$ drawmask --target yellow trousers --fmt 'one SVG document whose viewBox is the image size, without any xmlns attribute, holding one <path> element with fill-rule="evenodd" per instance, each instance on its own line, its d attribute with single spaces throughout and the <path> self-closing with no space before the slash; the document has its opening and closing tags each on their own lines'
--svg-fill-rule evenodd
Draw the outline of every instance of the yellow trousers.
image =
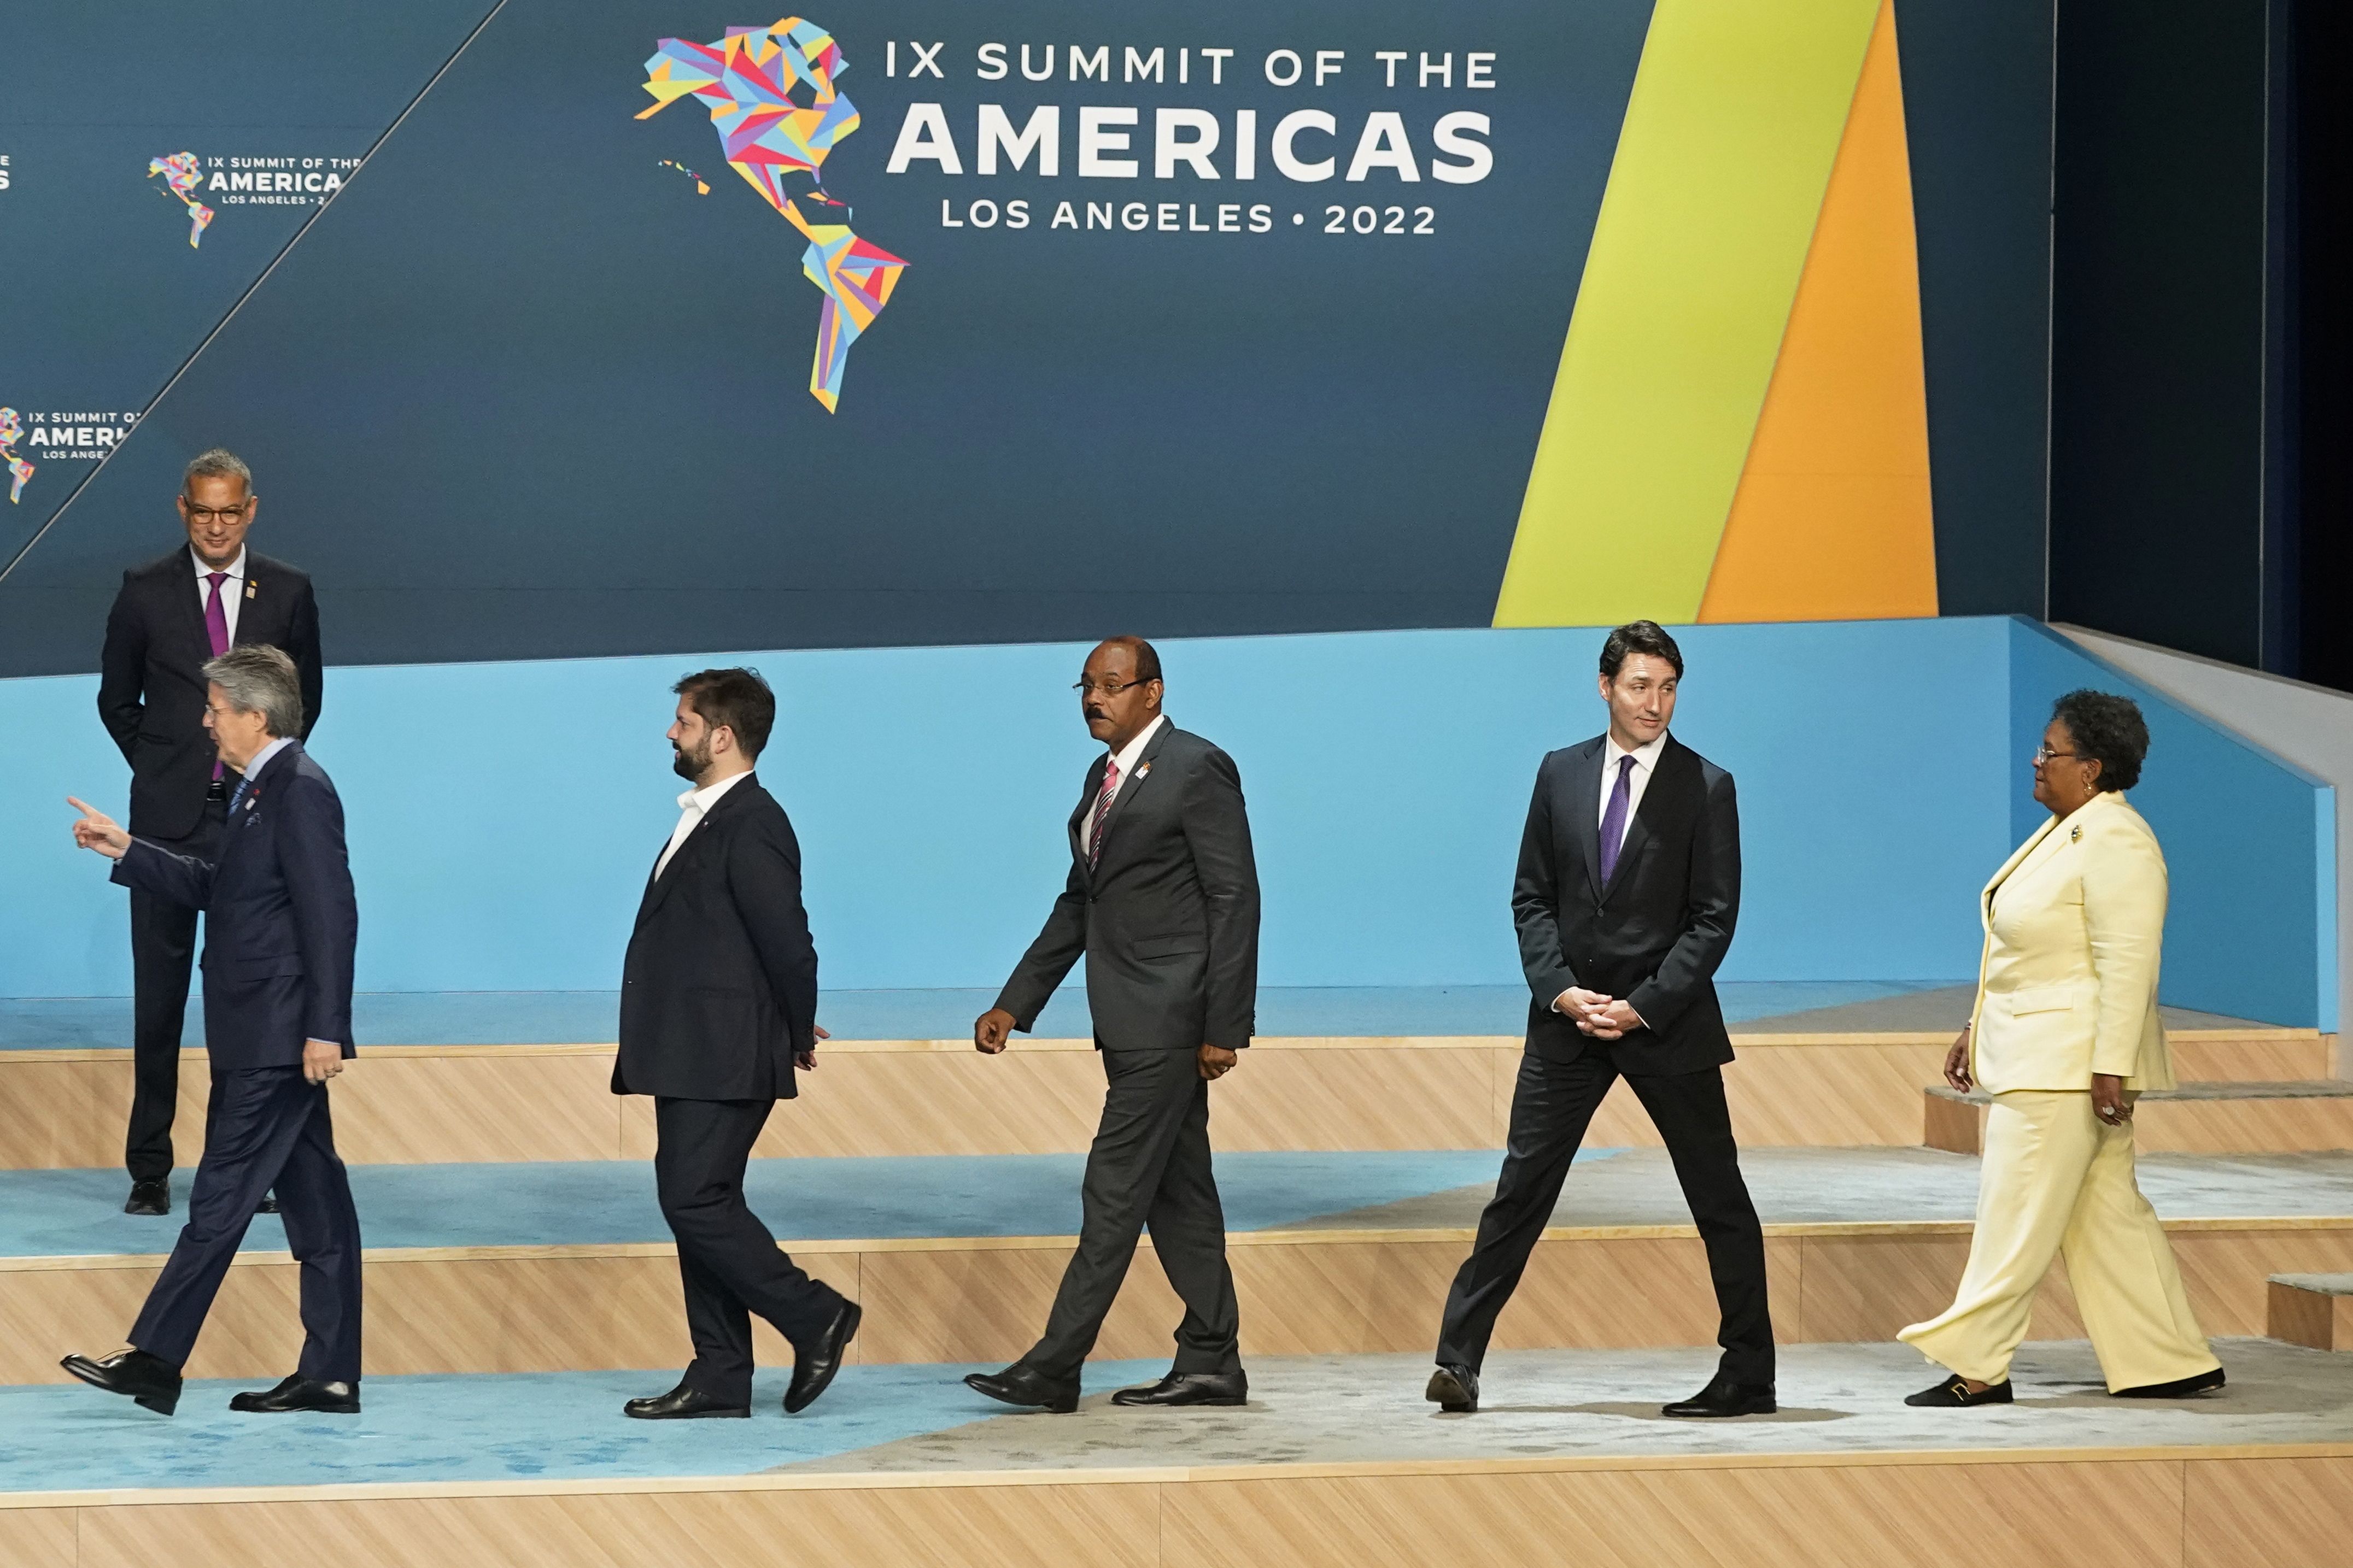
<svg viewBox="0 0 2353 1568">
<path fill-rule="evenodd" d="M 2195 1320 L 2167 1237 L 2152 1207 L 2137 1186 L 2132 1124 L 2107 1127 L 2093 1112 L 2090 1093 L 2019 1090 L 1994 1095 L 1986 1121 L 1980 1188 L 1971 1252 L 1954 1303 L 1941 1316 L 1901 1330 L 1898 1337 L 1957 1374 L 1992 1384 L 2003 1381 L 2029 1324 L 2033 1297 L 2055 1254 L 2063 1254 L 2075 1300 L 2110 1390 L 2165 1383 L 2203 1373 L 2219 1365 Z"/>
</svg>

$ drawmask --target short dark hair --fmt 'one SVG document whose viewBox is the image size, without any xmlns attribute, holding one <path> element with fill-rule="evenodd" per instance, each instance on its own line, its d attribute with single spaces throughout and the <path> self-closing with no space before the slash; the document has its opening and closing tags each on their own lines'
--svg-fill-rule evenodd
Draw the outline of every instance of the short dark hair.
<svg viewBox="0 0 2353 1568">
<path fill-rule="evenodd" d="M 2137 784 L 2149 743 L 2149 734 L 2142 712 L 2130 698 L 2082 688 L 2061 696 L 2053 702 L 2052 718 L 2063 724 L 2080 757 L 2102 763 L 2095 785 L 2096 791 L 2128 790 Z"/>
<path fill-rule="evenodd" d="M 737 747 L 754 762 L 765 748 L 774 726 L 776 705 L 772 689 L 756 670 L 739 667 L 700 670 L 681 678 L 672 688 L 711 728 L 726 727 L 733 732 Z"/>
<path fill-rule="evenodd" d="M 1163 679 L 1161 662 L 1155 649 L 1150 642 L 1139 637 L 1129 635 L 1121 635 L 1106 638 L 1101 646 L 1124 647 L 1132 653 L 1138 683 Z"/>
<path fill-rule="evenodd" d="M 1662 659 L 1671 665 L 1679 679 L 1685 669 L 1680 650 L 1673 638 L 1653 621 L 1638 620 L 1617 626 L 1608 636 L 1600 654 L 1599 673 L 1613 681 L 1629 656 L 1640 653 Z"/>
</svg>

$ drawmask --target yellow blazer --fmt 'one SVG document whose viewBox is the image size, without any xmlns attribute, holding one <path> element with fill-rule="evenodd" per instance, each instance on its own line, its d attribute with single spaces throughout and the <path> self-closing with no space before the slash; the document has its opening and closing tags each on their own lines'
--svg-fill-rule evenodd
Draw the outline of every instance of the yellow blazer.
<svg viewBox="0 0 2353 1568">
<path fill-rule="evenodd" d="M 2171 1089 L 2176 1082 L 2158 1006 L 2161 943 L 2169 888 L 2165 862 L 2153 831 L 2120 792 L 2103 792 L 2070 816 L 2047 822 L 2011 856 L 1984 889 L 1980 914 L 1986 932 L 1971 1034 L 1973 1075 L 1989 1093 L 2020 1089 L 2088 1091 L 2094 1073 L 2119 1076 L 2132 1090 Z"/>
</svg>

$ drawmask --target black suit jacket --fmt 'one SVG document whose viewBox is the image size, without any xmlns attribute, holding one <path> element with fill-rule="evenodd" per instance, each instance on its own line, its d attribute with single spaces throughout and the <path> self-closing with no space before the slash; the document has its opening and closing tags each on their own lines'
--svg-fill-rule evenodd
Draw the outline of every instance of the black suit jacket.
<svg viewBox="0 0 2353 1568">
<path fill-rule="evenodd" d="M 1020 961 L 997 1002 L 1026 1032 L 1082 952 L 1085 954 L 1087 989 L 1098 1048 L 1196 1049 L 1203 1044 L 1245 1048 L 1253 1032 L 1261 900 L 1244 800 L 1232 759 L 1202 738 L 1165 723 L 1149 742 L 1104 819 L 1101 858 L 1092 870 L 1079 835 L 1099 793 L 1109 757 L 1094 761 L 1068 826 L 1072 870 L 1040 933 Z"/>
<path fill-rule="evenodd" d="M 207 693 L 200 670 L 211 657 L 194 558 L 185 544 L 161 559 L 127 571 L 107 623 L 98 702 L 100 718 L 133 771 L 128 826 L 132 833 L 177 839 L 194 831 L 203 813 L 216 752 L 201 721 Z M 311 579 L 288 564 L 248 550 L 246 595 L 239 605 L 235 646 L 272 645 L 288 654 L 298 668 L 304 712 L 299 739 L 306 739 L 316 722 L 323 692 L 317 611 Z"/>
<path fill-rule="evenodd" d="M 658 878 L 649 878 L 626 954 L 613 1092 L 715 1100 L 789 1099 L 797 1095 L 793 1055 L 813 1049 L 818 963 L 803 902 L 798 844 L 786 812 L 752 774 L 713 803 Z"/>
<path fill-rule="evenodd" d="M 1524 836 L 1513 900 L 1523 966 L 1532 991 L 1527 1049 L 1557 1059 L 1572 1059 L 1589 1049 L 1607 1048 L 1620 1071 L 1640 1074 L 1691 1073 L 1734 1059 L 1713 979 L 1732 941 L 1739 900 L 1741 856 L 1733 776 L 1668 736 L 1607 887 L 1599 879 L 1599 831 L 1606 736 L 1547 754 L 1540 768 Z M 1551 1005 L 1572 985 L 1626 999 L 1649 1025 L 1610 1043 L 1587 1037 Z"/>
<path fill-rule="evenodd" d="M 114 868 L 112 881 L 206 911 L 202 959 L 206 1045 L 215 1072 L 301 1064 L 305 1039 L 338 1042 L 346 1058 L 354 1055 L 351 1021 L 357 916 L 340 800 L 331 780 L 297 742 L 270 758 L 245 787 L 213 861 L 174 854 L 138 837 Z"/>
</svg>

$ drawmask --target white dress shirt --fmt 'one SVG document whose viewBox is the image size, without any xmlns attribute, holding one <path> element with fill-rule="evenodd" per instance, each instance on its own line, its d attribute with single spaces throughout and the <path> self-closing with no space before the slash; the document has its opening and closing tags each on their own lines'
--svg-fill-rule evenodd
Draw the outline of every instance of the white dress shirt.
<svg viewBox="0 0 2353 1568">
<path fill-rule="evenodd" d="M 227 627 L 229 646 L 235 647 L 240 606 L 243 599 L 247 564 L 247 552 L 241 547 L 237 555 L 228 567 L 220 569 L 227 574 L 220 586 L 221 602 Z M 191 546 L 189 553 L 195 567 L 198 605 L 200 617 L 212 592 L 209 574 L 216 569 L 206 565 Z"/>
<path fill-rule="evenodd" d="M 658 879 L 680 847 L 716 802 L 741 781 L 750 776 L 750 769 L 729 776 L 705 787 L 690 790 L 677 796 L 681 816 L 658 862 L 654 876 Z"/>
<path fill-rule="evenodd" d="M 1159 715 L 1124 748 L 1113 755 L 1112 762 L 1118 771 L 1117 780 L 1110 792 L 1113 802 L 1124 791 L 1151 739 L 1167 722 L 1166 714 Z M 1089 802 L 1080 827 L 1080 847 L 1082 852 L 1092 855 L 1095 818 L 1102 806 L 1101 790 Z"/>
<path fill-rule="evenodd" d="M 1629 780 L 1629 806 L 1621 833 L 1620 848 L 1623 843 L 1623 833 L 1630 830 L 1666 739 L 1664 732 L 1657 739 L 1630 752 L 1620 746 L 1613 736 L 1605 738 L 1605 753 L 1597 824 L 1606 819 L 1622 758 L 1631 756 L 1635 763 Z"/>
</svg>

